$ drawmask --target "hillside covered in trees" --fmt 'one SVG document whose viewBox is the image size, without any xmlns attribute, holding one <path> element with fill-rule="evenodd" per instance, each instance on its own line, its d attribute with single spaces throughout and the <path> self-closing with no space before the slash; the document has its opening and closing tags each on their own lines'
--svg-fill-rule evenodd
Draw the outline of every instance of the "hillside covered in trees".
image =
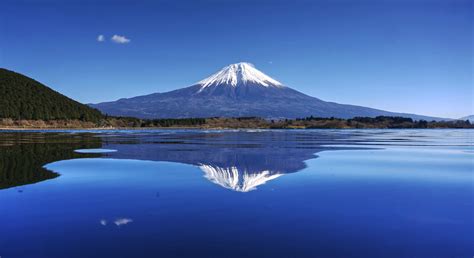
<svg viewBox="0 0 474 258">
<path fill-rule="evenodd" d="M 10 118 L 14 120 L 75 120 L 97 122 L 102 118 L 102 114 L 97 110 L 73 100 L 51 89 L 37 81 L 18 73 L 6 69 L 0 68 L 0 118 Z"/>
</svg>

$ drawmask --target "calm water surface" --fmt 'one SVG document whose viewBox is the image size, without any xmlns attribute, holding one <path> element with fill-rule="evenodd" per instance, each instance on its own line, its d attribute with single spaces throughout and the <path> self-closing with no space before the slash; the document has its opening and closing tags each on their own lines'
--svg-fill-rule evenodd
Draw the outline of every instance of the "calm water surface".
<svg viewBox="0 0 474 258">
<path fill-rule="evenodd" d="M 151 131 L 58 131 L 0 132 L 0 258 L 19 257 L 227 257 L 474 257 L 474 131 L 464 130 L 337 130 L 227 131 L 155 130 Z"/>
</svg>

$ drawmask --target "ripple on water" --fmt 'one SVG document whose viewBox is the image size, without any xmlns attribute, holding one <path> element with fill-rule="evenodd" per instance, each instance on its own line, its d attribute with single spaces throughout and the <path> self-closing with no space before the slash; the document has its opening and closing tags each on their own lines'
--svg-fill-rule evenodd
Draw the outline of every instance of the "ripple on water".
<svg viewBox="0 0 474 258">
<path fill-rule="evenodd" d="M 106 153 L 117 152 L 117 150 L 111 149 L 76 149 L 78 150 L 74 150 L 74 152 L 79 153 Z"/>
</svg>

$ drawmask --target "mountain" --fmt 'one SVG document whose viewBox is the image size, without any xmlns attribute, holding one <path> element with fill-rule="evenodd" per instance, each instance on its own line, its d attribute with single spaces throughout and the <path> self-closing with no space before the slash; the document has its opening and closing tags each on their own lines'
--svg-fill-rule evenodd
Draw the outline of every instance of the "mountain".
<svg viewBox="0 0 474 258">
<path fill-rule="evenodd" d="M 459 119 L 460 120 L 469 120 L 470 122 L 474 122 L 474 115 L 468 115 L 470 116 L 466 116 Z"/>
<path fill-rule="evenodd" d="M 97 121 L 103 116 L 99 111 L 88 106 L 75 101 L 63 95 L 32 79 L 23 75 L 6 69 L 0 68 L 0 118 L 24 119 L 31 120 L 79 119 L 85 121 Z"/>
<path fill-rule="evenodd" d="M 313 116 L 318 117 L 327 117 L 350 118 L 357 116 L 373 117 L 382 115 L 387 116 L 397 116 L 410 117 L 414 119 L 440 120 L 440 118 L 422 116 L 412 114 L 396 113 L 365 107 L 328 102 L 309 96 L 284 85 L 258 70 L 250 63 L 236 63 L 225 67 L 220 71 L 197 83 L 188 87 L 163 93 L 159 93 L 90 105 L 110 115 L 131 116 L 145 118 L 179 118 L 202 117 L 235 117 L 254 116 L 268 118 L 297 118 Z"/>
</svg>

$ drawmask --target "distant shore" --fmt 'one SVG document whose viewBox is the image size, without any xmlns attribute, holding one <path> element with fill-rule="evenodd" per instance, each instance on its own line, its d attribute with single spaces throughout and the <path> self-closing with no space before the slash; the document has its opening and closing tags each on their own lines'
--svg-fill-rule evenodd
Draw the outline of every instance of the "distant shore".
<svg viewBox="0 0 474 258">
<path fill-rule="evenodd" d="M 266 119 L 255 117 L 219 118 L 194 118 L 172 119 L 142 119 L 127 117 L 106 117 L 97 121 L 63 120 L 24 120 L 0 119 L 0 130 L 63 130 L 67 129 L 74 130 L 126 130 L 149 129 L 201 129 L 205 130 L 214 129 L 323 129 L 440 129 L 444 128 L 449 129 L 473 129 L 474 125 L 467 120 L 435 121 L 427 121 L 421 120 L 415 121 L 410 118 L 399 117 L 379 116 L 374 118 L 370 117 L 357 117 L 349 119 L 329 118 L 310 117 L 298 119 Z"/>
</svg>

